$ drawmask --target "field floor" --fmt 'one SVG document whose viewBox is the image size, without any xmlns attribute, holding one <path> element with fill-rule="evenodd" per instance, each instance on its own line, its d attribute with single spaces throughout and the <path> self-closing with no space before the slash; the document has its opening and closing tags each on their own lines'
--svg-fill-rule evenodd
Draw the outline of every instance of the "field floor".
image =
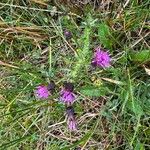
<svg viewBox="0 0 150 150">
<path fill-rule="evenodd" d="M 150 150 L 150 14 L 149 12 L 150 0 L 0 0 L 0 150 Z"/>
</svg>

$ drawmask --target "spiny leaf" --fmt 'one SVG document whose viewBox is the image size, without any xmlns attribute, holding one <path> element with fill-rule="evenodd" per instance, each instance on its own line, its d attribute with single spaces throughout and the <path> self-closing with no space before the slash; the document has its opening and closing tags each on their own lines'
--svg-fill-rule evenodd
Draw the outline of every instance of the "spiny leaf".
<svg viewBox="0 0 150 150">
<path fill-rule="evenodd" d="M 109 25 L 108 27 L 105 23 L 101 23 L 99 26 L 98 30 L 98 34 L 100 42 L 100 43 L 104 45 L 104 47 L 105 47 L 109 49 L 111 49 L 112 45 L 112 41 L 109 39 L 111 39 L 110 36 L 111 35 L 110 32 Z"/>
<path fill-rule="evenodd" d="M 138 98 L 137 100 L 134 96 L 134 89 L 132 84 L 129 69 L 128 71 L 128 90 L 129 96 L 128 105 L 132 112 L 133 111 L 134 112 L 137 118 L 142 115 L 143 115 L 143 110 L 138 100 Z"/>
<path fill-rule="evenodd" d="M 135 146 L 135 150 L 145 150 L 144 145 L 141 143 L 139 142 L 141 141 L 137 141 Z"/>
<path fill-rule="evenodd" d="M 129 100 L 127 103 L 128 110 L 129 108 L 136 116 L 137 117 L 143 115 L 144 113 L 140 103 L 139 100 L 135 99 L 131 101 Z"/>
<path fill-rule="evenodd" d="M 81 89 L 80 92 L 84 95 L 92 97 L 96 97 L 103 96 L 108 92 L 108 88 L 104 87 L 85 87 Z"/>
<path fill-rule="evenodd" d="M 84 45 L 82 49 L 81 48 L 79 52 L 78 50 L 78 54 L 76 64 L 74 67 L 73 72 L 72 70 L 71 75 L 73 78 L 77 77 L 77 76 L 80 71 L 80 70 L 85 64 L 89 59 L 90 57 L 89 47 L 90 43 L 90 36 L 91 28 L 87 26 L 86 26 L 84 31 L 83 44 Z"/>
<path fill-rule="evenodd" d="M 150 61 L 150 50 L 142 50 L 144 51 L 136 52 L 130 52 L 130 54 L 129 54 L 132 61 L 141 62 L 142 63 L 148 61 Z"/>
</svg>

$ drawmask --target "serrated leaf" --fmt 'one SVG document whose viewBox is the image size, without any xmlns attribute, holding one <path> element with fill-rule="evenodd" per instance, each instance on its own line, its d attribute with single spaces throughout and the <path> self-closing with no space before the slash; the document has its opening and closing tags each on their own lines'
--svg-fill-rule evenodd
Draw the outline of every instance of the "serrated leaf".
<svg viewBox="0 0 150 150">
<path fill-rule="evenodd" d="M 81 89 L 80 92 L 84 95 L 92 97 L 96 97 L 103 96 L 108 92 L 108 88 L 104 87 L 98 87 L 100 88 L 96 87 L 98 88 L 94 87 L 85 87 Z"/>
<path fill-rule="evenodd" d="M 134 113 L 138 116 L 138 115 L 142 115 L 143 114 L 143 110 L 141 106 L 138 101 L 135 100 L 134 102 L 134 106 L 133 109 Z"/>
<path fill-rule="evenodd" d="M 71 73 L 72 78 L 76 78 L 79 74 L 82 67 L 83 69 L 86 65 L 85 66 L 86 62 L 89 62 L 91 57 L 90 58 L 91 52 L 92 51 L 89 51 L 90 42 L 90 38 L 91 28 L 87 26 L 86 26 L 84 30 L 84 34 L 82 38 L 81 39 L 83 43 L 83 47 L 82 49 L 78 49 L 78 56 L 76 56 L 76 60 L 77 59 L 73 69 Z"/>
<path fill-rule="evenodd" d="M 136 116 L 140 116 L 144 114 L 143 110 L 138 100 L 136 99 L 135 99 L 131 102 L 132 101 L 128 101 L 128 108 L 135 113 Z"/>
<path fill-rule="evenodd" d="M 98 33 L 99 39 L 101 44 L 105 45 L 103 46 L 109 49 L 111 49 L 112 45 L 112 41 L 109 39 L 111 39 L 110 36 L 110 32 L 109 25 L 108 27 L 105 23 L 101 23 L 99 26 Z"/>
<path fill-rule="evenodd" d="M 137 141 L 135 146 L 135 150 L 145 150 L 144 145 L 138 141 Z"/>
<path fill-rule="evenodd" d="M 143 62 L 150 61 L 150 50 L 142 50 L 144 51 L 136 52 L 130 52 L 130 54 L 129 54 L 132 61 Z"/>
</svg>

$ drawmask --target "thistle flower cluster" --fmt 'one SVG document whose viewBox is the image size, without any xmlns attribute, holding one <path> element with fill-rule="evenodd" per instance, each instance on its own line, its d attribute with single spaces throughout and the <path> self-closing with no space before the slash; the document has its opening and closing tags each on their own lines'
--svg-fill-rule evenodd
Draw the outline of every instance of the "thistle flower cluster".
<svg viewBox="0 0 150 150">
<path fill-rule="evenodd" d="M 59 96 L 60 94 L 59 101 L 65 104 L 66 106 L 67 124 L 69 129 L 73 131 L 77 129 L 75 118 L 75 114 L 73 106 L 74 101 L 75 103 L 76 96 L 74 92 L 74 86 L 73 84 L 69 82 L 65 82 L 61 90 L 60 91 Z M 92 59 L 91 64 L 93 67 L 97 67 L 106 68 L 110 67 L 111 65 L 110 66 L 111 59 L 108 53 L 108 52 L 105 51 L 98 47 L 98 48 L 95 49 L 94 55 Z M 55 84 L 52 80 L 49 85 L 48 83 L 48 86 L 43 85 L 39 85 L 36 90 L 35 93 L 38 98 L 42 99 L 46 99 L 54 92 L 55 86 Z M 66 31 L 66 36 L 70 33 Z"/>
<path fill-rule="evenodd" d="M 74 103 L 76 96 L 73 91 L 74 89 L 74 87 L 72 83 L 66 82 L 65 82 L 63 87 L 60 92 L 60 99 L 59 97 L 60 102 L 64 103 L 66 106 L 67 123 L 69 129 L 72 130 L 72 131 L 77 129 L 76 127 L 76 123 L 75 119 L 74 110 L 72 106 L 73 102 Z M 37 87 L 36 91 L 35 92 L 36 96 L 41 99 L 46 99 L 51 95 L 55 88 L 55 86 L 54 82 L 52 82 L 47 86 L 41 85 Z"/>
</svg>

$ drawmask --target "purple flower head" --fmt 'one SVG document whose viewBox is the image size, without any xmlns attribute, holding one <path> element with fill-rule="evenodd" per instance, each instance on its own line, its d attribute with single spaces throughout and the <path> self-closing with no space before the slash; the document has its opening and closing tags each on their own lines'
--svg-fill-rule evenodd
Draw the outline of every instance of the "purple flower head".
<svg viewBox="0 0 150 150">
<path fill-rule="evenodd" d="M 72 83 L 64 83 L 64 87 L 60 92 L 60 100 L 68 105 L 72 104 L 75 100 L 75 94 L 73 92 L 73 88 L 74 88 Z"/>
<path fill-rule="evenodd" d="M 94 67 L 97 66 L 104 68 L 110 67 L 110 63 L 111 59 L 108 53 L 109 52 L 106 52 L 102 50 L 98 47 L 97 49 L 96 47 L 96 49 L 93 60 L 92 59 L 92 64 Z"/>
<path fill-rule="evenodd" d="M 72 36 L 71 32 L 69 30 L 65 30 L 64 32 L 64 36 L 65 34 L 66 39 L 70 39 Z"/>
<path fill-rule="evenodd" d="M 68 107 L 67 107 L 66 111 L 67 115 L 67 119 L 68 117 L 67 122 L 68 128 L 73 131 L 77 129 L 75 118 L 74 110 L 72 106 Z"/>
<path fill-rule="evenodd" d="M 60 93 L 60 100 L 65 103 L 69 105 L 73 103 L 75 99 L 75 94 L 74 93 L 69 91 L 65 89 L 62 89 Z"/>
<path fill-rule="evenodd" d="M 68 123 L 68 128 L 73 131 L 77 130 L 76 123 L 75 119 L 73 118 L 69 118 L 71 119 L 68 119 L 67 125 Z"/>
<path fill-rule="evenodd" d="M 49 94 L 49 92 L 46 86 L 42 85 L 41 85 L 39 86 L 38 86 L 35 92 L 37 97 L 40 98 L 44 98 L 42 99 L 47 98 L 48 98 Z"/>
</svg>

